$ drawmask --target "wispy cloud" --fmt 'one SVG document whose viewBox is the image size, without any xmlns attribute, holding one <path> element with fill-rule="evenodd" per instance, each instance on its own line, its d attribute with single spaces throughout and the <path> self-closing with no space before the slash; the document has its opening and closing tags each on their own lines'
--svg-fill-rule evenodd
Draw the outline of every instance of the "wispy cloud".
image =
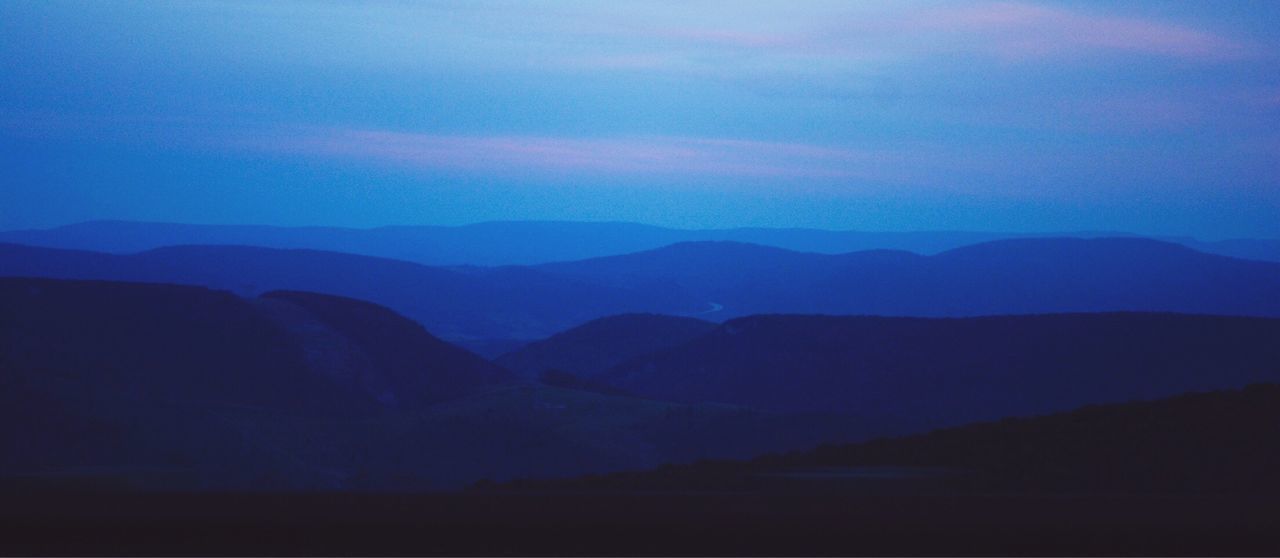
<svg viewBox="0 0 1280 558">
<path fill-rule="evenodd" d="M 615 51 L 600 59 L 578 59 L 587 66 L 608 67 L 609 61 L 643 57 L 648 63 L 635 68 L 688 70 L 688 59 L 701 57 L 708 65 L 724 62 L 717 54 L 735 53 L 758 60 L 774 57 L 793 62 L 799 58 L 882 63 L 960 54 L 987 56 L 1009 62 L 1090 57 L 1097 55 L 1138 55 L 1203 62 L 1238 58 L 1252 54 L 1245 42 L 1204 29 L 1156 19 L 1110 14 L 1028 2 L 990 2 L 972 4 L 918 5 L 902 4 L 901 8 L 855 13 L 828 6 L 819 10 L 799 10 L 784 22 L 740 17 L 723 23 L 641 22 L 630 21 L 586 26 L 586 34 L 618 40 Z"/>
<path fill-rule="evenodd" d="M 1110 51 L 1162 56 L 1187 59 L 1216 59 L 1237 57 L 1247 53 L 1247 49 L 1236 41 L 1201 29 L 1150 19 L 1099 14 L 1037 4 L 1013 2 L 999 2 L 956 7 L 935 8 L 922 11 L 905 20 L 907 27 L 917 29 L 924 33 L 937 31 L 967 35 L 974 40 L 973 47 L 1004 57 L 1018 59 L 1077 54 L 1093 51 Z"/>
<path fill-rule="evenodd" d="M 863 179 L 890 182 L 912 181 L 913 173 L 903 153 L 887 150 L 868 150 L 797 143 L 757 141 L 733 139 L 653 136 L 649 137 L 592 138 L 503 135 L 492 136 L 428 134 L 368 129 L 310 129 L 234 142 L 237 147 L 270 152 L 334 158 L 434 170 L 459 170 L 489 173 L 522 173 L 535 172 L 622 175 L 669 175 L 734 177 Z"/>
</svg>

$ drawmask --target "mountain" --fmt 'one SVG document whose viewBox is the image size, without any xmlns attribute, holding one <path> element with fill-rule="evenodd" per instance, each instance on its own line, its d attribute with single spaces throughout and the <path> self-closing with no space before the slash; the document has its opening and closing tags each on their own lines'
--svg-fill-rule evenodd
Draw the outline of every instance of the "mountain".
<svg viewBox="0 0 1280 558">
<path fill-rule="evenodd" d="M 514 378 L 509 372 L 471 353 L 442 341 L 429 333 L 420 325 L 383 307 L 359 300 L 304 292 L 272 291 L 257 299 L 258 306 L 298 340 L 311 368 L 323 370 L 347 389 L 367 392 L 383 405 L 416 407 L 477 393 L 488 387 L 511 382 Z"/>
<path fill-rule="evenodd" d="M 731 320 L 708 334 L 680 346 L 629 361 L 596 377 L 599 381 L 642 397 L 685 402 L 715 402 L 776 411 L 855 412 L 868 417 L 910 418 L 924 428 L 1066 410 L 1080 405 L 1162 397 L 1189 391 L 1233 388 L 1256 382 L 1280 381 L 1280 319 L 1136 313 L 1014 316 L 947 319 L 765 315 Z"/>
<path fill-rule="evenodd" d="M 1217 241 L 1205 241 L 1187 240 L 1182 243 L 1190 247 L 1201 251 L 1238 258 L 1265 261 L 1280 262 L 1280 239 L 1230 239 Z"/>
<path fill-rule="evenodd" d="M 6 395 L 60 385 L 80 396 L 93 397 L 111 392 L 123 399 L 146 398 L 200 405 L 232 405 L 273 408 L 299 412 L 338 412 L 373 408 L 372 401 L 350 396 L 310 370 L 295 341 L 247 301 L 229 293 L 185 286 L 0 278 L 0 363 L 5 371 Z"/>
<path fill-rule="evenodd" d="M 737 462 L 713 462 L 663 468 L 655 471 L 556 481 L 526 481 L 507 485 L 507 489 L 643 491 L 769 490 L 864 490 L 874 487 L 884 491 L 920 490 L 922 484 L 935 491 L 1061 492 L 1086 495 L 1136 493 L 1280 494 L 1280 480 L 1274 473 L 1280 465 L 1280 384 L 1257 384 L 1238 390 L 1188 394 L 1151 401 L 1089 406 L 1059 414 L 974 424 L 910 436 L 843 445 L 825 445 L 814 450 Z"/>
<path fill-rule="evenodd" d="M 1202 253 L 1174 244 L 1142 239 L 1017 239 L 978 244 L 927 257 L 900 251 L 869 251 L 838 255 L 811 254 L 740 243 L 681 243 L 648 252 L 528 267 L 429 267 L 408 262 L 340 253 L 233 246 L 190 246 L 162 248 L 129 256 L 0 244 L 0 275 L 135 281 L 200 285 L 253 295 L 273 290 L 308 291 L 355 298 L 386 306 L 416 321 L 446 340 L 477 347 L 510 345 L 510 340 L 542 338 L 596 318 L 624 313 L 661 313 L 719 320 L 763 313 L 854 314 L 937 317 L 1060 312 L 1147 311 L 1266 316 L 1280 316 L 1280 264 L 1236 259 Z"/>
<path fill-rule="evenodd" d="M 777 414 L 724 405 L 687 405 L 512 382 L 510 373 L 430 335 L 418 324 L 367 302 L 301 292 L 272 292 L 253 299 L 193 286 L 37 279 L 0 279 L 0 487 L 73 486 L 186 490 L 434 490 L 459 487 L 487 478 L 499 480 L 520 476 L 560 476 L 612 471 L 716 457 L 744 457 L 814 444 L 826 439 L 851 440 L 895 430 L 895 426 L 821 414 Z"/>
<path fill-rule="evenodd" d="M 189 284 L 229 290 L 250 296 L 273 290 L 311 291 L 370 301 L 390 308 L 425 325 L 432 332 L 450 340 L 536 339 L 600 316 L 636 311 L 683 312 L 704 308 L 700 302 L 681 300 L 678 294 L 659 291 L 640 292 L 585 283 L 526 268 L 434 268 L 403 261 L 327 252 L 232 246 L 190 246 L 162 248 L 129 256 L 0 244 L 0 275 Z"/>
<path fill-rule="evenodd" d="M 541 271 L 593 283 L 648 292 L 661 291 L 704 302 L 717 311 L 703 316 L 716 319 L 763 313 L 854 314 L 940 317 L 1022 313 L 1123 311 L 1157 311 L 1268 316 L 1280 316 L 1280 264 L 1237 259 L 1201 253 L 1177 244 L 1134 238 L 1097 239 L 1021 239 L 994 241 L 927 256 L 898 251 L 868 251 L 837 255 L 812 254 L 739 243 L 683 243 L 641 253 L 535 266 Z"/>
<path fill-rule="evenodd" d="M 597 319 L 522 347 L 499 357 L 495 362 L 507 369 L 529 377 L 535 377 L 545 371 L 554 370 L 570 374 L 583 379 L 589 379 L 630 359 L 679 345 L 711 331 L 717 326 L 713 323 L 692 318 L 651 314 L 628 314 Z"/>
<path fill-rule="evenodd" d="M 418 324 L 387 309 L 362 301 L 303 292 L 270 292 L 257 299 L 245 299 L 227 292 L 188 286 L 37 279 L 0 279 L 0 361 L 13 378 L 39 382 L 53 378 L 96 393 L 116 393 L 203 405 L 228 405 L 329 414 L 392 407 L 417 407 L 474 394 L 515 380 L 509 372 L 433 336 Z"/>
<path fill-rule="evenodd" d="M 178 245 L 236 245 L 340 252 L 403 260 L 428 265 L 476 265 L 483 266 L 526 265 L 600 257 L 655 249 L 678 242 L 727 241 L 765 245 L 798 251 L 835 254 L 877 249 L 903 250 L 923 254 L 933 254 L 971 244 L 1010 238 L 1038 236 L 1101 237 L 1116 233 L 1082 232 L 1046 234 L 946 231 L 900 232 L 842 231 L 796 228 L 747 228 L 692 230 L 667 228 L 631 223 L 605 222 L 492 222 L 458 226 L 393 226 L 364 229 L 333 227 L 288 227 L 237 225 L 205 225 L 111 221 L 93 221 L 48 229 L 0 232 L 0 242 L 114 253 L 132 253 Z M 1244 239 L 1219 242 L 1204 242 L 1187 238 L 1169 239 L 1201 250 L 1239 257 L 1280 261 L 1280 240 Z"/>
</svg>

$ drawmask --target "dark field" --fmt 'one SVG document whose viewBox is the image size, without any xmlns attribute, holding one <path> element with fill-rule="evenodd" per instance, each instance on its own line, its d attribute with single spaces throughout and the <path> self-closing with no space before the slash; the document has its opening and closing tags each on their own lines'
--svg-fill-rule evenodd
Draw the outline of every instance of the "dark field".
<svg viewBox="0 0 1280 558">
<path fill-rule="evenodd" d="M 812 493 L 602 494 L 449 494 L 427 495 L 298 494 L 11 494 L 0 507 L 0 554 L 90 554 L 147 555 L 195 554 L 310 555 L 918 555 L 1082 555 L 1152 554 L 1167 555 L 1274 555 L 1280 551 L 1280 517 L 1272 497 L 1049 495 L 885 495 Z"/>
</svg>

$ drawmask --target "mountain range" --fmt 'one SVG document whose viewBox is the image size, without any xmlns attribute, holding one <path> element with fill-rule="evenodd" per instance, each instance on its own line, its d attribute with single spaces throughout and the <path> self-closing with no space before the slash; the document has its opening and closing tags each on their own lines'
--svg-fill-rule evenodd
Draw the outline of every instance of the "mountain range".
<svg viewBox="0 0 1280 558">
<path fill-rule="evenodd" d="M 240 225 L 207 225 L 116 221 L 94 221 L 44 229 L 0 231 L 0 242 L 117 253 L 133 253 L 177 245 L 237 245 L 340 252 L 404 260 L 429 265 L 526 265 L 609 256 L 654 249 L 681 242 L 726 241 L 756 244 L 804 252 L 835 254 L 877 249 L 900 250 L 923 254 L 933 254 L 967 245 L 1002 239 L 1026 237 L 1070 237 L 1083 238 L 1137 236 L 1110 232 L 1056 232 L 1036 233 L 941 231 L 899 232 L 843 231 L 796 228 L 747 228 L 688 230 L 621 222 L 557 222 L 553 221 L 491 222 L 457 226 L 391 226 L 365 229 L 333 227 L 291 227 Z M 1233 239 L 1207 242 L 1185 237 L 1162 238 L 1206 252 L 1248 259 L 1280 261 L 1280 239 Z"/>
<path fill-rule="evenodd" d="M 449 340 L 535 339 L 604 315 L 641 311 L 676 313 L 703 307 L 692 300 L 682 300 L 667 292 L 635 292 L 556 276 L 528 268 L 449 268 L 429 267 L 403 261 L 339 253 L 236 246 L 184 246 L 157 249 L 136 254 L 123 255 L 0 244 L 0 276 L 17 276 L 187 284 L 227 290 L 250 296 L 274 290 L 290 290 L 323 293 L 370 301 L 390 308 L 425 325 L 432 332 Z"/>
<path fill-rule="evenodd" d="M 1063 312 L 1152 311 L 1280 317 L 1280 264 L 1205 254 L 1176 244 L 1135 238 L 1098 239 L 1016 239 L 972 245 L 931 256 L 883 250 L 831 255 L 797 252 L 748 244 L 716 242 L 683 243 L 645 252 L 528 267 L 430 267 L 403 261 L 329 252 L 229 246 L 180 246 L 124 255 L 0 244 L 0 276 L 121 280 L 199 285 L 253 295 L 273 290 L 309 291 L 372 301 L 414 319 L 442 338 L 469 346 L 494 346 L 497 352 L 605 316 L 627 313 L 673 314 L 716 321 L 760 313 L 853 314 L 938 317 Z"/>
<path fill-rule="evenodd" d="M 740 243 L 683 243 L 641 253 L 535 266 L 540 271 L 586 282 L 648 292 L 678 293 L 683 299 L 707 301 L 713 311 L 700 316 L 713 319 L 763 313 L 854 314 L 929 317 L 1062 312 L 1155 311 L 1268 316 L 1280 316 L 1280 264 L 1237 259 L 1198 252 L 1177 244 L 1138 238 L 1070 239 L 1039 238 L 992 241 L 925 256 L 899 251 L 875 250 L 836 255 L 804 253 Z"/>
<path fill-rule="evenodd" d="M 811 413 L 779 414 L 725 405 L 689 405 L 558 388 L 520 380 L 503 369 L 431 335 L 419 325 L 384 308 L 363 301 L 299 292 L 271 292 L 254 298 L 193 286 L 37 279 L 0 279 L 0 485 L 195 490 L 436 490 L 456 488 L 481 480 L 533 475 L 555 477 L 717 457 L 749 457 L 763 452 L 806 447 L 831 439 L 850 440 L 892 429 L 851 417 Z"/>
</svg>

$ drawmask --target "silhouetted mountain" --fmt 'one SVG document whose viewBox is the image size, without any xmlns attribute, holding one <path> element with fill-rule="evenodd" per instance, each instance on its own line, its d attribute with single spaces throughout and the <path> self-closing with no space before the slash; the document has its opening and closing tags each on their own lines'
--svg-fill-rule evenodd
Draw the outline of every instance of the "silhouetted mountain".
<svg viewBox="0 0 1280 558">
<path fill-rule="evenodd" d="M 507 369 L 529 377 L 535 377 L 544 371 L 557 370 L 584 379 L 589 379 L 632 358 L 675 346 L 707 333 L 717 327 L 713 323 L 691 318 L 650 314 L 628 314 L 597 319 L 539 341 L 534 342 L 499 357 L 496 362 Z"/>
<path fill-rule="evenodd" d="M 1174 244 L 1144 239 L 1112 238 L 1104 239 L 1024 239 L 989 242 L 928 256 L 892 251 L 871 251 L 837 255 L 811 254 L 737 243 L 683 243 L 643 253 L 537 266 L 539 270 L 618 288 L 675 293 L 724 308 L 705 316 L 719 318 L 766 313 L 853 314 L 916 316 L 963 316 L 1024 313 L 1119 311 L 1159 311 L 1243 315 L 1280 316 L 1280 264 L 1236 259 L 1202 253 Z"/>
<path fill-rule="evenodd" d="M 1192 248 L 1205 252 L 1239 258 L 1263 261 L 1280 262 L 1280 239 L 1230 239 L 1217 241 L 1206 241 L 1186 240 L 1182 242 Z"/>
<path fill-rule="evenodd" d="M 872 417 L 908 417 L 930 427 L 1064 410 L 1086 404 L 1162 397 L 1188 391 L 1233 388 L 1256 382 L 1280 381 L 1280 320 L 1272 319 L 1160 314 L 1115 313 L 992 317 L 957 319 L 797 316 L 756 316 L 732 320 L 710 333 L 678 347 L 626 362 L 596 378 L 639 396 L 686 402 L 717 402 L 778 411 L 853 412 Z"/>
<path fill-rule="evenodd" d="M 155 489 L 435 489 L 457 487 L 485 478 L 506 479 L 515 476 L 558 476 L 618 470 L 713 457 L 747 457 L 768 451 L 799 448 L 828 439 L 854 439 L 894 430 L 891 426 L 817 414 L 787 416 L 722 405 L 686 405 L 508 382 L 509 372 L 438 340 L 411 321 L 370 303 L 310 293 L 274 292 L 252 300 L 200 287 L 38 279 L 0 279 L 0 481 L 26 486 L 87 481 Z"/>
<path fill-rule="evenodd" d="M 778 247 L 797 251 L 836 254 L 875 249 L 903 250 L 923 254 L 932 254 L 967 245 L 1001 239 L 1036 236 L 1058 236 L 1088 238 L 1103 236 L 1135 236 L 1100 232 L 1078 232 L 1033 234 L 949 231 L 898 232 L 836 231 L 796 228 L 750 228 L 695 230 L 674 229 L 631 223 L 601 222 L 493 222 L 459 226 L 395 226 L 364 229 L 334 227 L 287 227 L 232 225 L 203 225 L 109 221 L 94 221 L 49 229 L 0 232 L 0 241 L 39 246 L 121 253 L 134 253 L 163 247 L 185 245 L 235 245 L 342 252 L 411 261 L 427 265 L 526 265 L 616 255 L 659 248 L 673 243 L 703 241 L 733 241 Z M 1204 251 L 1246 258 L 1280 261 L 1280 240 L 1245 239 L 1222 242 L 1204 242 L 1186 238 L 1169 239 Z"/>
<path fill-rule="evenodd" d="M 475 393 L 487 387 L 509 382 L 514 378 L 510 373 L 473 354 L 437 339 L 417 323 L 380 306 L 352 299 L 304 292 L 274 291 L 263 295 L 258 303 L 300 342 L 311 366 L 328 371 L 346 387 L 366 391 L 384 405 L 420 405 L 452 399 Z"/>
<path fill-rule="evenodd" d="M 540 490 L 651 490 L 674 491 L 774 489 L 919 489 L 920 480 L 932 476 L 932 490 L 1100 493 L 1176 493 L 1201 492 L 1251 494 L 1280 494 L 1280 478 L 1274 473 L 1280 466 L 1280 386 L 1259 384 L 1241 390 L 1191 394 L 1153 401 L 1087 407 L 1053 415 L 975 424 L 918 435 L 846 445 L 826 445 L 812 451 L 758 458 L 747 462 L 714 462 L 660 468 L 656 471 L 557 481 L 527 481 L 510 484 L 507 488 L 536 488 Z"/>
<path fill-rule="evenodd" d="M 0 279 L 0 357 L 11 396 L 17 388 L 62 384 L 86 397 L 111 393 L 123 398 L 151 399 L 205 405 L 233 405 L 325 413 L 373 407 L 372 401 L 360 402 L 310 370 L 296 342 L 248 302 L 229 293 L 188 286 L 134 284 L 91 281 L 61 281 L 34 279 Z"/>
<path fill-rule="evenodd" d="M 227 246 L 189 246 L 158 249 L 134 255 L 116 255 L 0 244 L 0 275 L 155 282 L 199 285 L 253 295 L 272 290 L 299 290 L 351 297 L 384 305 L 425 325 L 430 331 L 447 339 L 537 339 L 599 316 L 636 311 L 682 312 L 702 308 L 698 302 L 680 300 L 678 294 L 660 291 L 640 292 L 590 284 L 525 268 L 434 268 L 401 261 L 327 252 Z"/>
</svg>

